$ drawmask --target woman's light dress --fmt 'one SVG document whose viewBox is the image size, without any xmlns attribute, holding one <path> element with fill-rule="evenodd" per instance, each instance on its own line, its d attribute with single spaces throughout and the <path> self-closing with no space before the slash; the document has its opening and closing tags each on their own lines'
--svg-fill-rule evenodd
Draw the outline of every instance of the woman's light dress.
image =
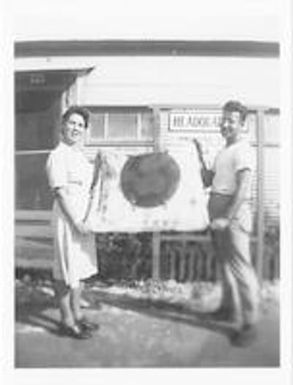
<svg viewBox="0 0 293 385">
<path fill-rule="evenodd" d="M 54 250 L 53 277 L 58 280 L 63 280 L 69 286 L 73 288 L 79 286 L 80 280 L 91 276 L 97 273 L 97 258 L 95 242 L 95 235 L 92 233 L 84 235 L 76 232 L 71 225 L 61 209 L 56 199 L 53 206 L 52 219 L 54 238 Z M 62 187 L 66 188 L 71 205 L 73 209 L 75 218 L 80 221 L 84 219 L 88 203 L 90 186 L 92 181 L 93 173 L 93 167 L 88 161 L 83 153 L 79 150 L 71 147 L 63 142 L 61 142 L 50 154 L 47 161 L 47 171 L 49 183 L 52 190 Z"/>
</svg>

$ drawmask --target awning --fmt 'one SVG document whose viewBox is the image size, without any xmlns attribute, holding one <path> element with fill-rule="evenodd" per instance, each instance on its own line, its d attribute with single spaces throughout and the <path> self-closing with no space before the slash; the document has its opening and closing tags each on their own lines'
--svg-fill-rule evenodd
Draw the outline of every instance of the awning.
<svg viewBox="0 0 293 385">
<path fill-rule="evenodd" d="M 45 88 L 47 90 L 61 90 L 66 88 L 71 84 L 75 82 L 77 77 L 86 74 L 92 70 L 95 65 L 91 62 L 86 62 L 82 60 L 67 60 L 68 58 L 61 60 L 53 58 L 25 58 L 15 60 L 15 82 L 16 90 L 40 90 Z"/>
<path fill-rule="evenodd" d="M 15 72 L 30 72 L 39 71 L 37 72 L 46 71 L 65 71 L 74 73 L 77 75 L 81 75 L 89 72 L 95 67 L 96 63 L 92 60 L 88 60 L 83 58 L 71 57 L 62 58 L 42 57 L 29 57 L 25 58 L 19 58 L 15 60 L 14 67 Z"/>
</svg>

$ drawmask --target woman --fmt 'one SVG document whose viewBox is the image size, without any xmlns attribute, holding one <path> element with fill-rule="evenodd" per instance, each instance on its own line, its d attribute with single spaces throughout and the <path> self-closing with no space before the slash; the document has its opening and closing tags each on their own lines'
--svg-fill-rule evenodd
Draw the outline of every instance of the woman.
<svg viewBox="0 0 293 385">
<path fill-rule="evenodd" d="M 97 325 L 88 321 L 82 314 L 80 305 L 82 286 L 82 280 L 97 273 L 97 267 L 95 237 L 89 230 L 84 222 L 86 212 L 93 180 L 93 167 L 87 160 L 82 151 L 84 137 L 89 121 L 89 113 L 86 109 L 76 106 L 72 106 L 64 114 L 62 118 L 61 140 L 57 147 L 51 152 L 48 158 L 46 167 L 49 183 L 54 195 L 53 215 L 54 251 L 53 276 L 55 280 L 55 293 L 59 304 L 61 315 L 61 322 L 60 333 L 78 339 L 83 339 L 91 337 L 92 331 L 96 329 Z"/>
</svg>

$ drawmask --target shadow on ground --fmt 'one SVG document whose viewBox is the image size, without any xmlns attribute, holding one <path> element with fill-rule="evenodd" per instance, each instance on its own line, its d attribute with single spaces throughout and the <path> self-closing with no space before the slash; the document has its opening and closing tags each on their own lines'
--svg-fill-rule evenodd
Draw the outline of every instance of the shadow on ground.
<svg viewBox="0 0 293 385">
<path fill-rule="evenodd" d="M 199 328 L 203 328 L 229 337 L 231 333 L 235 330 L 232 324 L 224 322 L 215 322 L 207 314 L 188 308 L 187 304 L 175 303 L 171 303 L 160 299 L 138 298 L 125 294 L 108 293 L 105 289 L 99 290 L 96 286 L 94 290 L 90 289 L 86 291 L 85 296 L 90 305 L 88 309 L 99 311 L 103 311 L 103 305 L 114 307 L 122 310 L 135 312 L 153 318 L 185 324 Z M 15 310 L 16 322 L 46 329 L 50 333 L 58 335 L 59 317 L 59 313 L 53 296 L 45 293 L 36 288 L 31 286 L 27 292 L 24 292 L 25 288 L 17 290 L 15 305 Z"/>
<path fill-rule="evenodd" d="M 59 334 L 58 331 L 59 321 L 57 317 L 56 318 L 46 315 L 45 312 L 49 309 L 57 309 L 56 303 L 54 297 L 41 291 L 37 287 L 31 286 L 19 288 L 16 290 L 15 303 L 15 318 L 16 322 L 17 322 L 37 327 L 41 327 L 45 329 L 49 332 L 53 334 Z"/>
</svg>

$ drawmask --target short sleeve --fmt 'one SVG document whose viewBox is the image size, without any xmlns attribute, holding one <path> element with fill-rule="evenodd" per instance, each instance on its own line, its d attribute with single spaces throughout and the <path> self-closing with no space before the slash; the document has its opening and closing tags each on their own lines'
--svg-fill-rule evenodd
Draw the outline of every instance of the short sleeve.
<svg viewBox="0 0 293 385">
<path fill-rule="evenodd" d="M 240 171 L 247 169 L 252 170 L 253 166 L 252 157 L 252 153 L 250 145 L 246 143 L 239 148 L 238 148 L 236 152 L 235 153 L 235 160 L 234 164 L 235 168 L 235 172 Z"/>
<path fill-rule="evenodd" d="M 53 190 L 59 187 L 65 186 L 67 183 L 67 178 L 66 163 L 63 155 L 61 152 L 53 151 L 52 151 L 49 156 L 46 165 L 46 169 L 49 185 L 51 188 Z"/>
</svg>

